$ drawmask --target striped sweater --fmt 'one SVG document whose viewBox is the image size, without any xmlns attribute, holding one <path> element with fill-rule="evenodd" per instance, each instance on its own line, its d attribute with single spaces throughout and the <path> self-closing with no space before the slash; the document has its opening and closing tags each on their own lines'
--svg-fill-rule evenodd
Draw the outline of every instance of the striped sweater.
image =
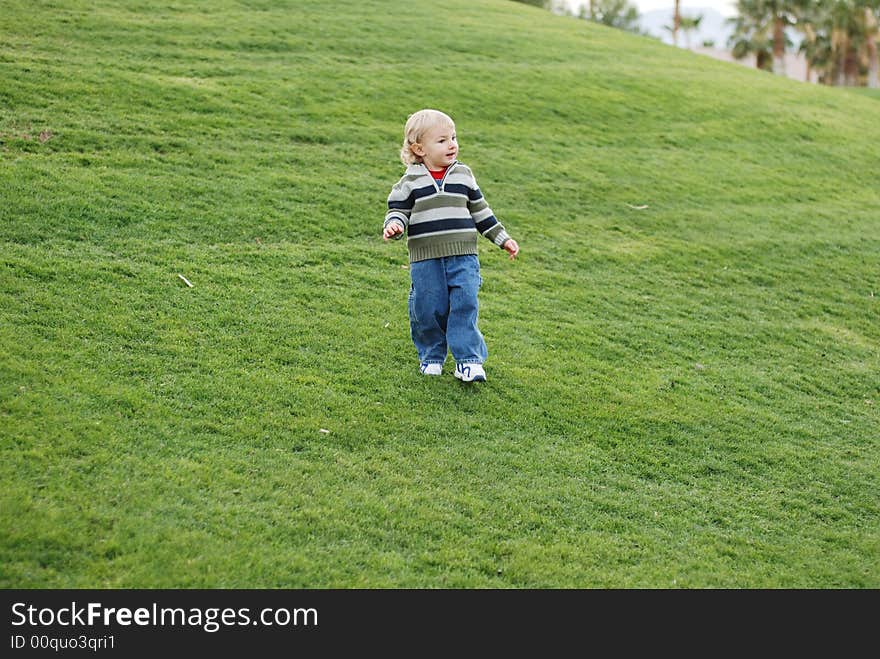
<svg viewBox="0 0 880 659">
<path fill-rule="evenodd" d="M 511 237 L 496 218 L 481 192 L 470 169 L 465 165 L 457 161 L 450 165 L 441 181 L 436 181 L 423 163 L 409 164 L 404 175 L 393 187 L 388 197 L 388 209 L 385 216 L 384 228 L 394 221 L 401 224 L 406 233 L 410 262 L 448 256 L 477 254 L 477 238 L 478 232 L 500 247 Z M 397 240 L 404 234 L 397 234 Z"/>
</svg>

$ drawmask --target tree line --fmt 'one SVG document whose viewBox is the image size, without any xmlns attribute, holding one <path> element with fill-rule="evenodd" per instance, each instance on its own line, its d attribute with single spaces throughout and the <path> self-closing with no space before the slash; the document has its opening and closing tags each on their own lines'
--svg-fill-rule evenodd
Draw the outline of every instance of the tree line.
<svg viewBox="0 0 880 659">
<path fill-rule="evenodd" d="M 827 85 L 879 87 L 880 70 L 877 42 L 880 37 L 880 0 L 737 0 L 735 4 L 736 15 L 727 20 L 733 30 L 727 45 L 736 59 L 754 58 L 756 68 L 779 74 L 784 74 L 784 54 L 795 50 L 795 45 L 788 35 L 792 29 L 802 37 L 795 51 L 803 56 L 807 64 L 806 80 L 810 80 L 814 73 L 819 82 Z M 638 9 L 628 0 L 590 0 L 581 4 L 576 17 L 632 32 L 641 34 Z M 679 0 L 670 0 L 671 24 L 668 28 L 677 46 L 679 33 L 698 28 L 701 16 L 682 16 Z M 518 0 L 560 13 L 572 13 L 562 0 Z"/>
</svg>

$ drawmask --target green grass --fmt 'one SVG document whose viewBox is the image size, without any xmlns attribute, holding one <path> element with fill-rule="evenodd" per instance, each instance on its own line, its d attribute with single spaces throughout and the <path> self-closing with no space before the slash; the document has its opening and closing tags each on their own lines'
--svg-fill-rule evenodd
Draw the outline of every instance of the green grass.
<svg viewBox="0 0 880 659">
<path fill-rule="evenodd" d="M 319 1 L 111 2 L 6 0 L 0 19 L 0 584 L 7 588 L 533 588 L 880 588 L 880 185 L 880 109 L 874 96 L 787 80 L 513 2 L 329 2 Z M 421 378 L 408 334 L 406 249 L 380 237 L 387 193 L 402 171 L 396 154 L 407 114 L 422 107 L 439 107 L 457 119 L 462 152 L 493 208 L 523 249 L 515 263 L 484 240 L 481 327 L 488 341 L 487 384 Z"/>
</svg>

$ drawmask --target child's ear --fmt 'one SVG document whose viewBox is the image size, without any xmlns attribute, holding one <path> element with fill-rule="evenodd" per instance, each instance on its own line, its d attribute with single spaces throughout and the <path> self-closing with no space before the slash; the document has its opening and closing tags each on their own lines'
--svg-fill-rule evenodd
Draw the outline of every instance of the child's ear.
<svg viewBox="0 0 880 659">
<path fill-rule="evenodd" d="M 410 146 L 411 151 L 417 156 L 422 157 L 426 154 L 420 143 L 412 143 Z"/>
</svg>

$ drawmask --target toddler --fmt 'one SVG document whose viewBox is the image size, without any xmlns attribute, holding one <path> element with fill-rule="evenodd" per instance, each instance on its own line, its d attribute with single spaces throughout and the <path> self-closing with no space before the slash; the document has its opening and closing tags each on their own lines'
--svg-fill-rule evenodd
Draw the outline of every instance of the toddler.
<svg viewBox="0 0 880 659">
<path fill-rule="evenodd" d="M 454 121 L 447 115 L 434 109 L 423 109 L 409 116 L 405 126 L 401 159 L 407 167 L 403 176 L 393 187 L 389 195 L 383 230 L 383 240 L 399 239 L 406 233 L 410 264 L 411 284 L 409 303 L 411 336 L 418 353 L 421 372 L 426 375 L 441 375 L 447 352 L 451 351 L 456 364 L 454 376 L 463 382 L 485 381 L 486 344 L 478 328 L 478 291 L 482 282 L 477 254 L 477 235 L 480 234 L 508 253 L 511 259 L 517 256 L 519 247 L 496 218 L 481 192 L 470 169 L 457 160 L 459 149 Z"/>
</svg>

